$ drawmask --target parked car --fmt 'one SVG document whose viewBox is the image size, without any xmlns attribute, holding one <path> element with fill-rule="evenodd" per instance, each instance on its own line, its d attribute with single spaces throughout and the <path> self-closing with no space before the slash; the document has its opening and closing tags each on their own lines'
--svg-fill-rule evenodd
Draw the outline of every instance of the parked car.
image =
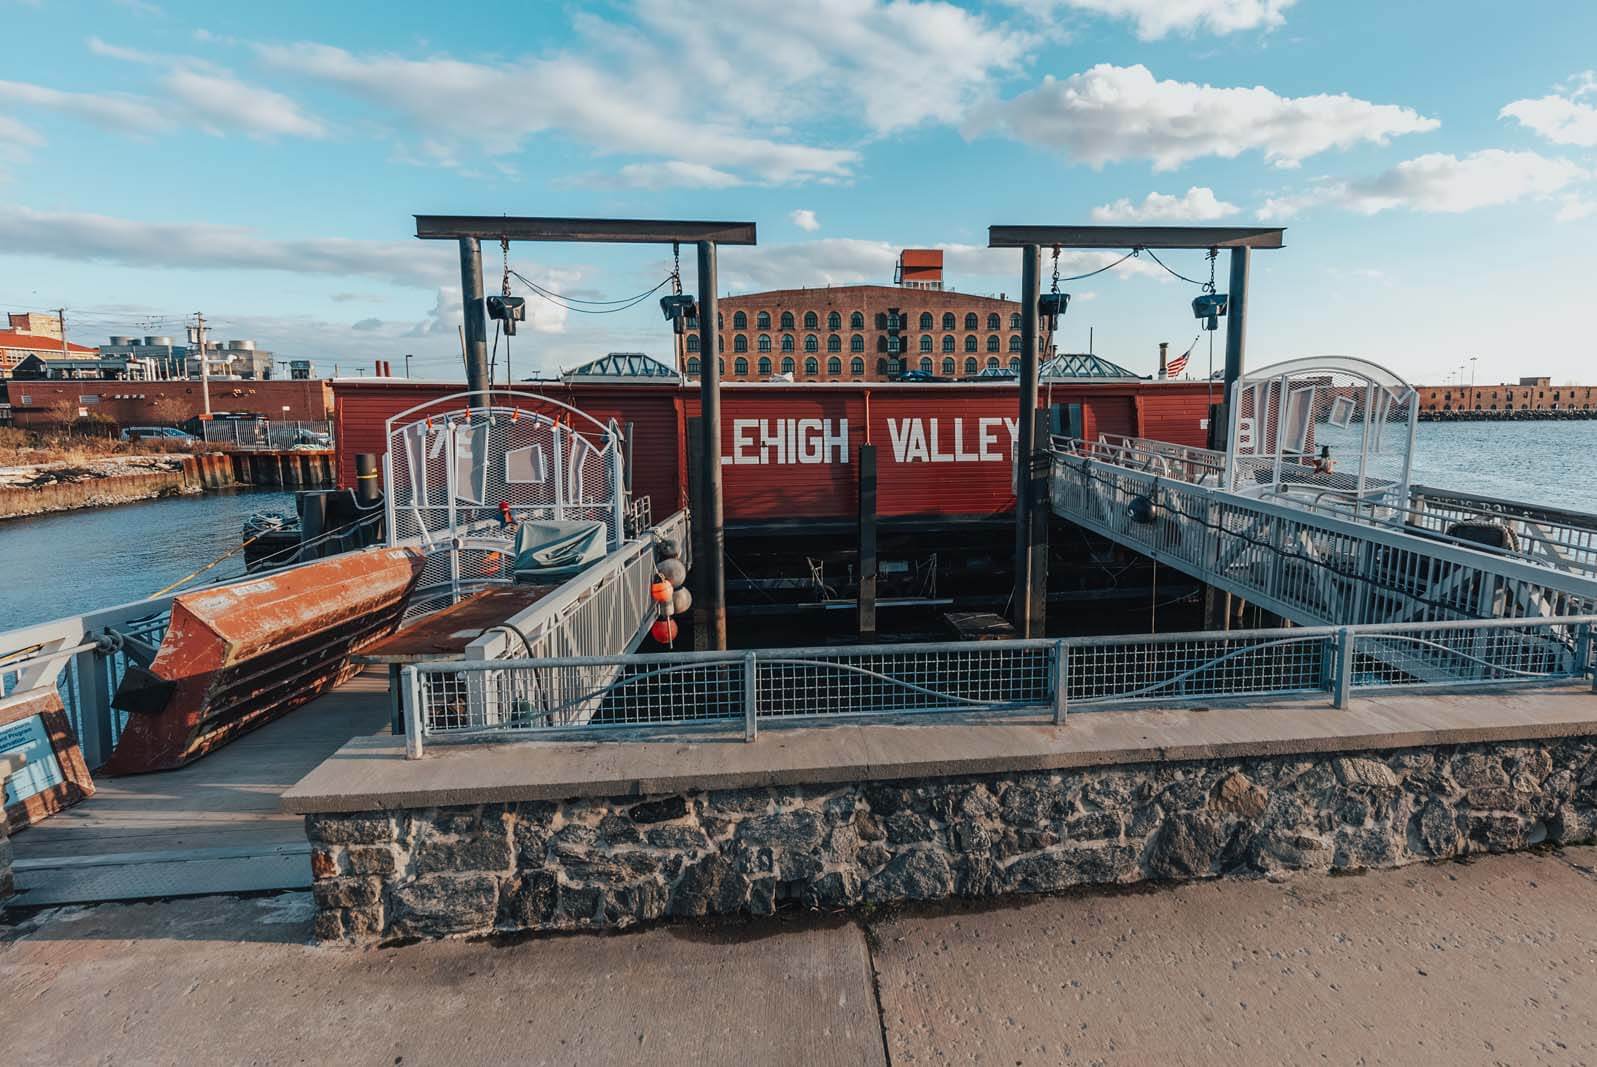
<svg viewBox="0 0 1597 1067">
<path fill-rule="evenodd" d="M 129 426 L 120 431 L 120 439 L 125 442 L 150 441 L 183 446 L 194 446 L 200 443 L 200 439 L 176 427 L 148 426 Z"/>
<path fill-rule="evenodd" d="M 329 434 L 304 427 L 295 428 L 293 439 L 293 447 L 305 449 L 328 449 L 333 447 L 332 438 Z"/>
</svg>

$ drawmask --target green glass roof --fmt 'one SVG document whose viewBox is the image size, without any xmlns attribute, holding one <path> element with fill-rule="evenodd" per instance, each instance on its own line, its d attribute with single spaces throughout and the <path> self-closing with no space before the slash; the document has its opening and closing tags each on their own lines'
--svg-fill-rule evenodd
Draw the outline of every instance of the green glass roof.
<svg viewBox="0 0 1597 1067">
<path fill-rule="evenodd" d="M 562 378 L 566 380 L 582 378 L 632 379 L 655 379 L 679 381 L 680 377 L 676 370 L 644 353 L 628 352 L 613 352 L 563 373 Z"/>
<path fill-rule="evenodd" d="M 1060 353 L 1045 363 L 1041 369 L 1040 376 L 1044 379 L 1099 379 L 1140 380 L 1144 377 L 1122 366 L 1092 354 L 1084 353 Z"/>
</svg>

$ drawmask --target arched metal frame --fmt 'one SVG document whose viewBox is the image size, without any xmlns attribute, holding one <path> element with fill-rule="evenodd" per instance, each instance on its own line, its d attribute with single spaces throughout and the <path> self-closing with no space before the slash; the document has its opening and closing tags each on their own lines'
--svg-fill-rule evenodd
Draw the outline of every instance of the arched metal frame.
<svg viewBox="0 0 1597 1067">
<path fill-rule="evenodd" d="M 1229 490 L 1247 495 L 1282 493 L 1348 499 L 1357 504 L 1403 507 L 1408 499 L 1419 404 L 1417 390 L 1390 369 L 1356 356 L 1329 355 L 1298 358 L 1256 369 L 1234 383 L 1230 396 L 1225 481 Z M 1315 457 L 1316 446 L 1339 431 L 1346 447 L 1353 427 L 1357 426 L 1357 471 L 1334 472 Z M 1400 449 L 1395 463 L 1375 464 L 1372 457 Z M 1395 448 L 1386 429 L 1401 426 L 1400 439 Z"/>
<path fill-rule="evenodd" d="M 607 425 L 569 404 L 541 394 L 496 389 L 488 394 L 489 406 L 470 406 L 477 393 L 459 392 L 418 404 L 386 420 L 383 470 L 388 544 L 417 547 L 428 557 L 412 604 L 431 610 L 481 586 L 511 581 L 514 532 L 501 521 L 501 504 L 508 505 L 517 520 L 595 520 L 604 523 L 608 549 L 614 551 L 623 541 L 626 509 L 622 433 L 615 421 Z"/>
</svg>

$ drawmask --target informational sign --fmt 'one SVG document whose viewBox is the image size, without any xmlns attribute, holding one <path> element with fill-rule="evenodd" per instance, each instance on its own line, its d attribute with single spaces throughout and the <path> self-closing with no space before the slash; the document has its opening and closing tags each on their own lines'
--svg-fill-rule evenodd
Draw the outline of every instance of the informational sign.
<svg viewBox="0 0 1597 1067">
<path fill-rule="evenodd" d="M 1015 418 L 996 417 L 894 418 L 886 419 L 891 457 L 895 463 L 1009 463 L 1018 431 Z M 723 465 L 848 465 L 850 458 L 848 419 L 823 418 L 731 419 L 731 443 L 722 458 Z"/>
<path fill-rule="evenodd" d="M 7 779 L 4 792 L 4 806 L 9 807 L 38 794 L 63 784 L 65 779 L 41 716 L 35 715 L 0 727 L 0 759 L 15 754 L 24 755 L 26 764 Z"/>
</svg>

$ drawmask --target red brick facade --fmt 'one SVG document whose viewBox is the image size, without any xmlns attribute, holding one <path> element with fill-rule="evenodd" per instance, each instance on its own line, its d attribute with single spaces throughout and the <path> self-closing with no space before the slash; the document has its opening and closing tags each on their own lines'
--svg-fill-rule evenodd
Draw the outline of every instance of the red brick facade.
<svg viewBox="0 0 1597 1067">
<path fill-rule="evenodd" d="M 1419 386 L 1420 407 L 1423 412 L 1464 412 L 1501 413 L 1530 410 L 1565 411 L 1597 411 L 1597 387 L 1574 385 L 1553 385 L 1548 378 L 1523 380 L 1518 384 L 1498 384 L 1435 386 Z"/>
<path fill-rule="evenodd" d="M 82 413 L 107 419 L 118 425 L 175 425 L 201 414 L 205 408 L 201 381 L 195 380 L 138 382 L 99 380 L 43 381 L 12 381 L 5 383 L 15 425 L 26 428 L 47 428 L 71 422 Z M 220 380 L 209 383 L 212 412 L 252 412 L 274 419 L 301 421 L 325 420 L 331 417 L 332 395 L 329 382 L 320 380 Z"/>
<path fill-rule="evenodd" d="M 972 377 L 985 368 L 1018 365 L 1020 350 L 1020 305 L 1017 301 L 954 291 L 879 285 L 860 285 L 771 291 L 723 298 L 719 303 L 723 376 L 728 380 L 763 380 L 787 372 L 800 381 L 880 381 L 892 378 L 903 360 L 903 369 L 921 369 L 944 378 Z M 678 341 L 678 367 L 696 378 L 700 354 L 696 334 Z M 1043 323 L 1040 344 L 1042 358 L 1051 355 L 1051 340 Z"/>
</svg>

